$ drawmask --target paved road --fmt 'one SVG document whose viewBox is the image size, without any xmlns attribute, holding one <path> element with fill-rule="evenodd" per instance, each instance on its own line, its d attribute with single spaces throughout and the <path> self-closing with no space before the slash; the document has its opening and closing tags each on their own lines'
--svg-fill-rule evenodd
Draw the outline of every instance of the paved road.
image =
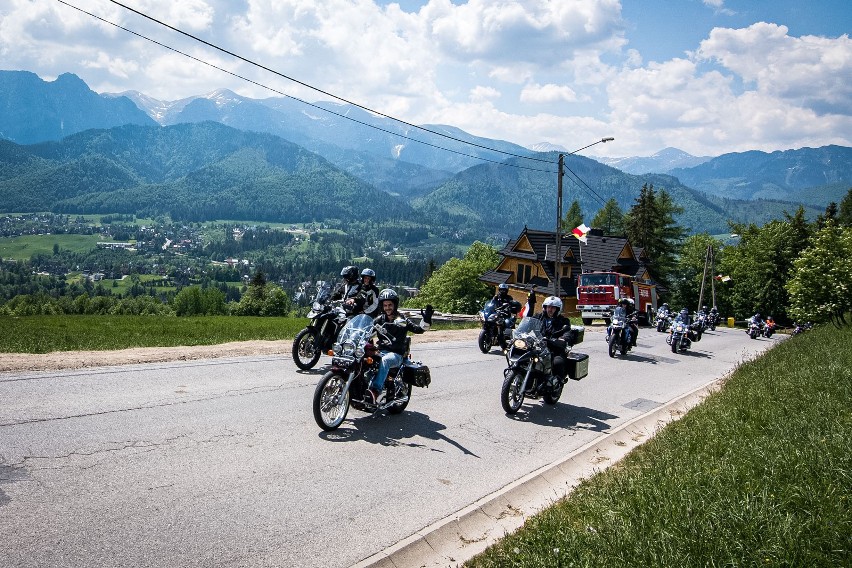
<svg viewBox="0 0 852 568">
<path fill-rule="evenodd" d="M 247 566 L 347 567 L 604 434 L 613 427 L 713 380 L 775 343 L 776 339 L 751 340 L 741 331 L 722 329 L 709 333 L 688 354 L 672 355 L 661 334 L 643 328 L 638 347 L 625 361 L 607 358 L 600 328 L 591 328 L 579 350 L 591 354 L 590 375 L 582 381 L 569 383 L 556 407 L 529 401 L 515 418 L 505 416 L 498 399 L 505 359 L 496 351 L 482 355 L 472 341 L 415 344 L 413 356 L 432 367 L 433 387 L 417 390 L 403 415 L 372 417 L 353 410 L 339 431 L 323 434 L 313 421 L 310 400 L 320 372 L 297 373 L 292 361 L 277 356 L 116 367 L 67 372 L 0 374 L 0 565 L 5 567 L 62 566 Z"/>
</svg>

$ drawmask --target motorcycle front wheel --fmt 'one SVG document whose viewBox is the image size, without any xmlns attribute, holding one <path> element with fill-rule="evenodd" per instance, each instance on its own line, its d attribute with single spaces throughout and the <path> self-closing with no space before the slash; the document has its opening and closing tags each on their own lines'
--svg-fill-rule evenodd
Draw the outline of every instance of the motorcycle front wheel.
<svg viewBox="0 0 852 568">
<path fill-rule="evenodd" d="M 676 340 L 672 337 L 671 344 L 671 349 L 673 353 L 677 353 L 678 351 L 678 346 L 680 342 L 680 339 Z"/>
<path fill-rule="evenodd" d="M 347 415 L 350 403 L 349 391 L 347 390 L 345 395 L 341 396 L 347 379 L 341 374 L 329 372 L 318 382 L 313 399 L 313 412 L 316 423 L 325 431 L 330 431 L 339 427 Z"/>
<path fill-rule="evenodd" d="M 501 403 L 504 410 L 507 414 L 515 414 L 522 406 L 524 399 L 524 395 L 521 389 L 525 375 L 519 371 L 515 371 L 506 376 L 503 382 L 501 390 Z"/>
<path fill-rule="evenodd" d="M 298 368 L 302 370 L 308 370 L 314 367 L 319 360 L 321 353 L 316 332 L 308 328 L 305 328 L 297 334 L 293 342 L 292 349 L 292 353 L 293 359 Z"/>
<path fill-rule="evenodd" d="M 611 358 L 614 358 L 617 350 L 618 339 L 616 333 L 613 333 L 610 337 L 608 348 L 608 353 Z"/>
<path fill-rule="evenodd" d="M 491 334 L 485 329 L 480 331 L 478 339 L 478 345 L 482 353 L 488 353 L 490 350 L 492 345 Z"/>
</svg>

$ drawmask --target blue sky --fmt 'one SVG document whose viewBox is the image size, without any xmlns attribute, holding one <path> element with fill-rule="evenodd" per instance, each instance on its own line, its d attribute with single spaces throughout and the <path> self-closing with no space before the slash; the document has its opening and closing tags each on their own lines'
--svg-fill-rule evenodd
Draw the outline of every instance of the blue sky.
<svg viewBox="0 0 852 568">
<path fill-rule="evenodd" d="M 583 151 L 592 156 L 648 156 L 670 145 L 700 156 L 750 150 L 770 151 L 831 144 L 852 145 L 852 2 L 836 0 L 795 1 L 697 0 L 396 0 L 124 0 L 124 4 L 322 90 L 416 124 L 450 124 L 477 135 L 508 140 L 528 146 L 546 142 L 570 151 L 611 135 L 616 141 Z M 172 101 L 225 88 L 256 99 L 280 95 L 176 54 L 52 0 L 5 0 L 0 6 L 0 68 L 29 70 L 50 81 L 63 72 L 76 73 L 97 92 L 139 91 L 160 100 Z M 73 5 L 282 92 L 312 101 L 328 98 L 198 44 L 106 0 L 64 0 Z"/>
</svg>

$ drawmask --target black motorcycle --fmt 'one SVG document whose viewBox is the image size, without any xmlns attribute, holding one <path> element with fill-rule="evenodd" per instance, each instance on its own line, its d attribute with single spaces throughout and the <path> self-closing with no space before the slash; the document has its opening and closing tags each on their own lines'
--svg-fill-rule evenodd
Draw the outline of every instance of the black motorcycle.
<svg viewBox="0 0 852 568">
<path fill-rule="evenodd" d="M 662 333 L 667 331 L 671 325 L 673 319 L 671 313 L 666 310 L 661 310 L 657 312 L 656 317 L 654 324 L 656 327 L 657 331 Z"/>
<path fill-rule="evenodd" d="M 347 322 L 348 316 L 341 302 L 331 302 L 332 290 L 331 283 L 323 282 L 319 287 L 307 317 L 311 320 L 307 327 L 300 331 L 295 337 L 292 347 L 292 358 L 299 369 L 308 370 L 314 367 L 319 360 L 321 354 L 331 349 L 340 331 Z"/>
<path fill-rule="evenodd" d="M 692 343 L 700 341 L 702 333 L 701 329 L 697 323 L 688 324 L 682 321 L 676 319 L 672 324 L 671 332 L 667 337 L 666 341 L 671 347 L 672 353 L 677 353 L 680 351 L 684 351 L 690 348 Z"/>
<path fill-rule="evenodd" d="M 627 315 L 624 307 L 618 306 L 614 311 L 611 317 L 610 324 L 607 329 L 608 355 L 614 358 L 617 351 L 623 356 L 627 354 L 631 347 L 631 336 L 632 331 L 630 325 L 631 322 Z"/>
<path fill-rule="evenodd" d="M 488 353 L 495 345 L 505 350 L 512 335 L 516 319 L 515 315 L 520 309 L 520 304 L 516 301 L 512 301 L 498 308 L 495 299 L 490 299 L 484 306 L 478 315 L 482 328 L 478 337 L 478 346 L 483 353 Z"/>
<path fill-rule="evenodd" d="M 333 347 L 333 356 L 331 368 L 317 384 L 313 399 L 313 412 L 316 423 L 325 431 L 335 430 L 344 421 L 351 406 L 361 411 L 374 413 L 384 410 L 391 414 L 398 414 L 404 411 L 410 401 L 413 386 L 428 387 L 431 382 L 429 367 L 410 360 L 407 352 L 401 366 L 390 370 L 381 395 L 376 403 L 366 394 L 371 382 L 378 372 L 381 357 L 378 349 L 372 340 L 379 330 L 368 315 L 361 314 L 354 317 L 345 325 Z"/>
<path fill-rule="evenodd" d="M 551 375 L 551 356 L 546 339 L 541 332 L 541 320 L 533 317 L 524 317 L 514 331 L 512 340 L 506 352 L 507 367 L 504 372 L 504 379 L 501 390 L 501 403 L 506 414 L 515 414 L 521 407 L 525 398 L 543 398 L 544 402 L 551 405 L 556 404 L 560 397 L 566 380 Z M 568 378 L 579 380 L 588 375 L 589 355 L 572 352 L 567 353 L 568 365 Z M 571 345 L 583 342 L 584 328 L 578 327 L 572 329 Z"/>
<path fill-rule="evenodd" d="M 721 317 L 717 312 L 712 312 L 712 311 L 708 314 L 707 323 L 708 326 L 711 331 L 715 331 L 716 327 L 720 323 Z"/>
</svg>

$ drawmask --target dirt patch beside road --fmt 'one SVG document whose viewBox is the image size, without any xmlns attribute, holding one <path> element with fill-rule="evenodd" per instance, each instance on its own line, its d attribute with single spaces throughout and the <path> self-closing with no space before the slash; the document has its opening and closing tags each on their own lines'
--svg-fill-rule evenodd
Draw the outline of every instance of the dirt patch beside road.
<svg viewBox="0 0 852 568">
<path fill-rule="evenodd" d="M 10 353 L 0 354 L 0 372 L 23 371 L 38 371 L 68 369 L 173 361 L 260 355 L 290 355 L 292 342 L 288 340 L 280 341 L 256 341 L 236 342 L 207 346 L 193 346 L 134 348 L 111 351 L 87 351 L 53 352 L 45 354 L 32 354 Z M 442 341 L 467 340 L 475 341 L 479 332 L 478 327 L 473 329 L 430 331 L 423 334 L 412 336 L 412 344 Z"/>
</svg>

